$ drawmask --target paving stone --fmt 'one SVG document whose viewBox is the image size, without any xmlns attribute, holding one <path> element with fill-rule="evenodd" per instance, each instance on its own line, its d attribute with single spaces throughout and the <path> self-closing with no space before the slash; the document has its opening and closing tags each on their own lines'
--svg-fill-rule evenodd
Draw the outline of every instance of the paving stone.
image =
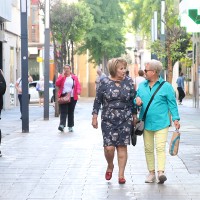
<svg viewBox="0 0 200 200">
<path fill-rule="evenodd" d="M 143 136 L 138 137 L 138 142 L 136 147 L 128 146 L 128 159 L 125 174 L 126 184 L 122 185 L 118 185 L 118 169 L 117 158 L 114 159 L 114 165 L 113 176 L 110 181 L 105 181 L 105 173 L 107 166 L 104 156 L 102 144 L 102 134 L 100 129 L 93 129 L 91 125 L 91 114 L 93 98 L 82 98 L 77 105 L 75 113 L 75 125 L 73 133 L 68 133 L 66 128 L 65 133 L 60 133 L 57 129 L 59 122 L 59 118 L 54 118 L 53 108 L 50 108 L 50 117 L 49 121 L 43 120 L 43 111 L 35 106 L 30 106 L 30 113 L 33 114 L 30 119 L 30 133 L 21 133 L 21 120 L 15 119 L 14 115 L 19 116 L 19 108 L 13 108 L 12 112 L 8 111 L 2 113 L 1 129 L 4 131 L 1 149 L 4 156 L 0 160 L 0 200 L 87 200 L 173 200 L 199 200 L 200 192 L 200 133 L 200 109 L 191 108 L 189 105 L 190 100 L 185 100 L 185 105 L 180 107 L 181 121 L 181 142 L 178 156 L 173 157 L 168 154 L 169 142 L 174 128 L 170 127 L 166 149 L 167 153 L 166 170 L 165 172 L 168 179 L 162 186 L 156 183 L 149 184 L 143 183 L 148 173 L 144 152 Z M 3 118 L 10 118 L 14 127 L 5 128 L 9 125 Z M 32 109 L 36 110 L 33 113 Z"/>
</svg>

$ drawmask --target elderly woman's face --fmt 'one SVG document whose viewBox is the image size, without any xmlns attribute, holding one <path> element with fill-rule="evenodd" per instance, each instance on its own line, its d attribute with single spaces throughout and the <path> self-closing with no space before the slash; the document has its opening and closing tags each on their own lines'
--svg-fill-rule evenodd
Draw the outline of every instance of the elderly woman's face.
<svg viewBox="0 0 200 200">
<path fill-rule="evenodd" d="M 151 69 L 149 64 L 146 64 L 145 67 L 144 71 L 145 73 L 145 77 L 147 80 L 151 80 L 154 74 L 155 74 L 155 70 Z"/>
<path fill-rule="evenodd" d="M 119 63 L 117 67 L 116 74 L 116 78 L 121 80 L 124 79 L 124 78 L 126 74 L 126 65 L 125 67 L 123 63 Z"/>
<path fill-rule="evenodd" d="M 70 75 L 71 74 L 71 70 L 70 66 L 67 66 L 67 65 L 63 67 L 63 73 L 66 75 Z"/>
</svg>

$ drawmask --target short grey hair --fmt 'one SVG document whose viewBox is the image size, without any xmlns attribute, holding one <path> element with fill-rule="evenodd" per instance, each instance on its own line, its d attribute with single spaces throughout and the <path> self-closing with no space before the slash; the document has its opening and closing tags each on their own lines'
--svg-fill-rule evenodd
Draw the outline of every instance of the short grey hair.
<svg viewBox="0 0 200 200">
<path fill-rule="evenodd" d="M 148 67 L 153 70 L 155 70 L 158 75 L 160 74 L 163 68 L 163 66 L 161 62 L 157 60 L 153 59 L 145 63 L 150 66 Z"/>
</svg>

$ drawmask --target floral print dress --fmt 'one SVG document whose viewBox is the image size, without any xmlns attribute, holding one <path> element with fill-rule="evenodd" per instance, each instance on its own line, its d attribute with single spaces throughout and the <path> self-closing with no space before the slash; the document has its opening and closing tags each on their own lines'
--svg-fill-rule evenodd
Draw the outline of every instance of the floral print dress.
<svg viewBox="0 0 200 200">
<path fill-rule="evenodd" d="M 92 114 L 98 114 L 102 104 L 101 122 L 101 126 L 103 138 L 103 146 L 109 146 L 130 145 L 130 134 L 132 126 L 132 119 L 133 121 L 132 115 L 137 113 L 136 109 L 133 104 L 133 98 L 135 97 L 135 93 L 132 79 L 128 77 L 124 77 L 126 78 L 120 82 L 113 81 L 107 77 L 100 81 L 99 87 L 97 91 L 95 100 L 94 101 L 93 110 Z"/>
</svg>

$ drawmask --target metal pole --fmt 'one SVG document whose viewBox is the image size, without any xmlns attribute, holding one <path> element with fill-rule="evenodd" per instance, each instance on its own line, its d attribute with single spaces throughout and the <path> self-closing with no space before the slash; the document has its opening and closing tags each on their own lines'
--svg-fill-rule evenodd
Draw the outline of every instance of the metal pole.
<svg viewBox="0 0 200 200">
<path fill-rule="evenodd" d="M 49 60 L 50 42 L 50 38 L 49 21 L 49 9 L 50 7 L 49 0 L 45 0 L 45 53 L 44 60 L 45 58 L 44 75 L 44 120 L 49 120 Z"/>
<path fill-rule="evenodd" d="M 157 31 L 158 33 L 157 26 L 157 11 L 154 11 L 154 39 L 157 40 Z"/>
<path fill-rule="evenodd" d="M 164 24 L 165 20 L 165 15 L 164 17 L 165 13 L 165 1 L 163 0 L 161 2 L 161 33 L 160 38 L 163 48 L 165 48 L 165 22 Z M 165 58 L 162 58 L 162 63 L 164 67 L 165 65 Z M 164 74 L 164 71 L 162 71 L 161 75 L 165 80 L 166 78 Z"/>
<path fill-rule="evenodd" d="M 27 0 L 21 0 L 21 70 L 22 88 L 22 128 L 22 132 L 24 133 L 28 133 L 29 131 L 29 103 L 28 78 L 28 48 L 27 29 Z"/>
</svg>

